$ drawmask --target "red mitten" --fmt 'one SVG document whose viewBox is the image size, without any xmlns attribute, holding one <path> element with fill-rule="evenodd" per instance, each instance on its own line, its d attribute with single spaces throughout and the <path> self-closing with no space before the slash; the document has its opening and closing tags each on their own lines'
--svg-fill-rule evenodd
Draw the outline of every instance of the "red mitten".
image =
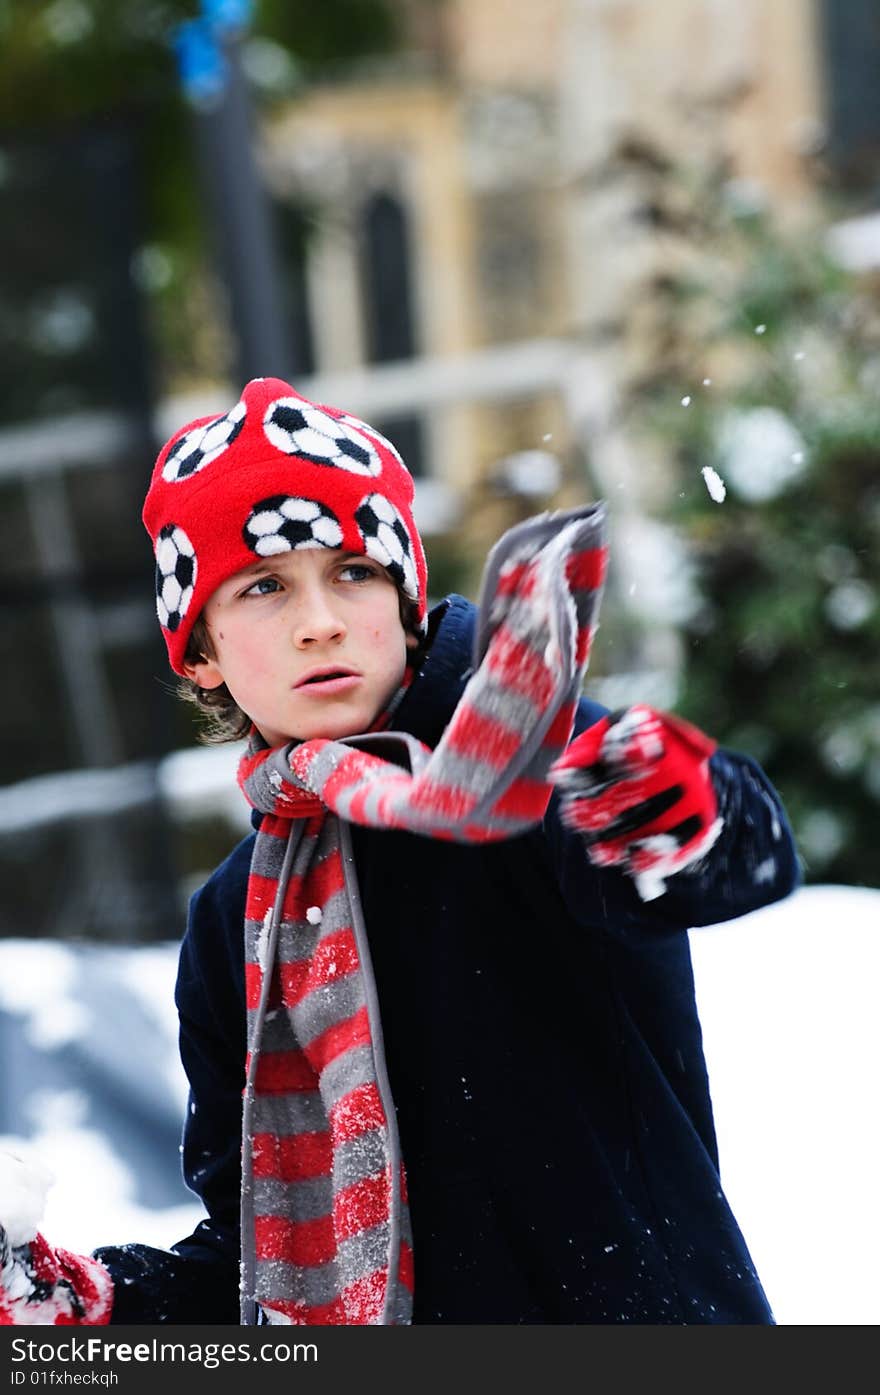
<svg viewBox="0 0 880 1395">
<path fill-rule="evenodd" d="M 684 720 L 639 704 L 606 716 L 573 741 L 552 768 L 551 777 L 561 793 L 561 816 L 566 825 L 584 835 L 590 860 L 597 866 L 617 866 L 632 876 L 643 901 L 663 894 L 666 878 L 695 864 L 715 842 L 722 827 L 708 762 L 717 744 Z"/>
<path fill-rule="evenodd" d="M 0 1220 L 0 1269 L 0 1325 L 101 1325 L 109 1322 L 113 1299 L 113 1282 L 106 1268 L 97 1260 L 51 1247 L 36 1229 L 50 1178 L 35 1160 L 4 1152 L 0 1156 Z"/>
<path fill-rule="evenodd" d="M 0 1325 L 101 1325 L 109 1322 L 113 1298 L 112 1279 L 104 1266 L 94 1259 L 51 1247 L 39 1233 L 30 1241 L 20 1246 L 11 1247 L 6 1230 L 0 1225 Z"/>
</svg>

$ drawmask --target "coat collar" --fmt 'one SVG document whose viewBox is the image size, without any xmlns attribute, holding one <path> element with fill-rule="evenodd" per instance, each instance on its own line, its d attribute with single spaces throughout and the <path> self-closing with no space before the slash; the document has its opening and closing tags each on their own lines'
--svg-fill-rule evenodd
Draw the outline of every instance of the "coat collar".
<svg viewBox="0 0 880 1395">
<path fill-rule="evenodd" d="M 472 673 L 476 611 L 472 602 L 457 594 L 451 594 L 430 611 L 428 626 L 428 649 L 419 669 L 395 715 L 392 725 L 411 733 L 432 748 L 436 746 Z"/>
</svg>

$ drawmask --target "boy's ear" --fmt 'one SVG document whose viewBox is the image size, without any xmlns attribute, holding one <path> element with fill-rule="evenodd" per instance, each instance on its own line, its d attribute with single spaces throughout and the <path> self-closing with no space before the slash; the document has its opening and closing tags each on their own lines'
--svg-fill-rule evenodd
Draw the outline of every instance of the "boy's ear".
<svg viewBox="0 0 880 1395">
<path fill-rule="evenodd" d="M 208 690 L 219 687 L 224 681 L 223 676 L 215 661 L 202 657 L 196 664 L 184 663 L 183 667 L 185 675 L 199 687 Z"/>
<path fill-rule="evenodd" d="M 408 649 L 417 649 L 421 641 L 418 637 L 408 630 L 405 632 L 405 644 Z"/>
</svg>

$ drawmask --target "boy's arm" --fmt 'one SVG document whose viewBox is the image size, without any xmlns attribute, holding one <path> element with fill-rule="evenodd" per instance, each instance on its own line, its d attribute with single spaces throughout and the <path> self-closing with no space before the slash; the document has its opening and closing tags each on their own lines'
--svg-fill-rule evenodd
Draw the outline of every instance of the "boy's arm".
<svg viewBox="0 0 880 1395">
<path fill-rule="evenodd" d="M 167 1250 L 141 1244 L 102 1247 L 93 1254 L 110 1274 L 113 1284 L 113 1302 L 108 1322 L 115 1325 L 192 1324 L 239 1324 L 238 1261 L 225 1253 L 222 1246 L 205 1243 L 198 1232 Z"/>
<path fill-rule="evenodd" d="M 799 883 L 800 875 L 793 837 L 779 796 L 758 764 L 745 755 L 719 749 L 698 730 L 650 709 L 636 708 L 612 715 L 593 702 L 581 702 L 574 737 L 559 766 L 558 788 L 544 825 L 557 865 L 557 876 L 571 908 L 595 923 L 596 915 L 609 926 L 677 927 L 707 925 L 736 917 L 788 895 Z M 646 739 L 625 745 L 634 730 Z"/>
</svg>

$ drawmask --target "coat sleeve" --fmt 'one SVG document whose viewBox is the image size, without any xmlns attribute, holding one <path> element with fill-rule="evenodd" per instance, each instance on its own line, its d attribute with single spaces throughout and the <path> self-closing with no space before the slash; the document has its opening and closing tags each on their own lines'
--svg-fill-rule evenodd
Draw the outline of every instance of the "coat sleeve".
<svg viewBox="0 0 880 1395">
<path fill-rule="evenodd" d="M 618 931 L 677 929 L 710 925 L 730 920 L 786 897 L 800 884 L 801 876 L 793 835 L 779 795 L 760 766 L 749 756 L 720 748 L 711 757 L 710 768 L 724 825 L 718 839 L 699 865 L 668 878 L 666 892 L 650 902 L 642 902 L 631 879 L 616 868 L 597 869 L 590 863 L 579 834 L 564 827 L 558 813 L 558 796 L 554 796 L 545 819 L 545 831 L 555 865 L 557 881 L 571 911 L 580 921 Z M 607 712 L 595 702 L 581 701 L 573 734 L 578 735 Z"/>
<path fill-rule="evenodd" d="M 246 839 L 192 899 L 186 934 L 181 949 L 175 995 L 180 1019 L 180 1055 L 189 1083 L 189 1102 L 183 1133 L 182 1160 L 185 1183 L 205 1203 L 206 1215 L 192 1234 L 165 1251 L 139 1244 L 103 1248 L 96 1252 L 114 1279 L 113 1324 L 239 1324 L 239 1208 L 242 1093 L 244 1082 L 245 1025 L 242 956 L 244 900 L 252 839 Z"/>
</svg>

